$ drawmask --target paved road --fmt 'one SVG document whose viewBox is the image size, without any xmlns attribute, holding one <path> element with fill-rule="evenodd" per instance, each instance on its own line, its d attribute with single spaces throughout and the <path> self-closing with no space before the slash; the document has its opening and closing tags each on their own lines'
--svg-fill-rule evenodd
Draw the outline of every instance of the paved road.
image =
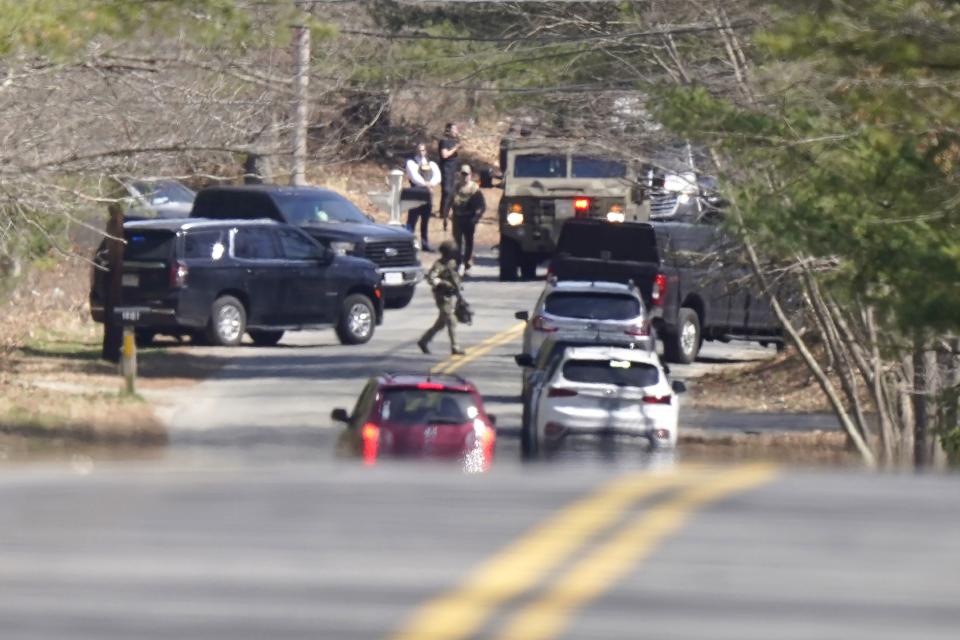
<svg viewBox="0 0 960 640">
<path fill-rule="evenodd" d="M 453 361 L 420 355 L 413 345 L 417 331 L 432 315 L 429 298 L 421 294 L 408 311 L 392 312 L 371 345 L 347 348 L 334 344 L 332 332 L 293 334 L 278 348 L 233 350 L 220 376 L 162 401 L 173 432 L 170 453 L 159 460 L 113 464 L 3 468 L 0 476 L 0 637 L 12 640 L 87 639 L 330 639 L 579 638 L 594 640 L 646 637 L 687 639 L 852 638 L 955 638 L 960 621 L 960 498 L 956 478 L 792 470 L 764 465 L 693 465 L 628 446 L 576 449 L 549 464 L 520 465 L 514 439 L 501 437 L 496 464 L 488 475 L 468 475 L 452 465 L 385 464 L 370 468 L 332 458 L 329 410 L 351 404 L 366 376 L 382 368 L 421 370 Z M 461 372 L 477 381 L 507 431 L 518 423 L 515 343 L 490 339 L 514 325 L 512 311 L 529 306 L 537 283 L 495 284 L 486 272 L 468 286 L 480 312 L 477 324 L 463 332 L 471 351 Z M 724 345 L 704 352 L 715 361 L 673 371 L 688 378 L 722 361 L 766 356 L 757 347 Z"/>
</svg>

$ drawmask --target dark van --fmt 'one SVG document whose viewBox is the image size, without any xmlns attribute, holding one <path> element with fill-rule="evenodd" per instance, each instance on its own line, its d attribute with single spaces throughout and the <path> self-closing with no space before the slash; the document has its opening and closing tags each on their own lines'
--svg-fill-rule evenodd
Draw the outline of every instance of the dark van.
<svg viewBox="0 0 960 640">
<path fill-rule="evenodd" d="M 342 344 L 357 344 L 369 341 L 382 318 L 380 277 L 375 264 L 365 259 L 337 255 L 297 228 L 267 220 L 217 220 L 185 219 L 126 222 L 124 226 L 125 245 L 123 264 L 121 306 L 141 309 L 135 332 L 141 344 L 148 342 L 157 334 L 188 335 L 219 345 L 237 345 L 246 332 L 257 346 L 277 344 L 285 331 L 333 326 Z M 105 295 L 109 281 L 104 243 L 96 254 L 90 298 L 93 320 L 103 323 Z"/>
</svg>

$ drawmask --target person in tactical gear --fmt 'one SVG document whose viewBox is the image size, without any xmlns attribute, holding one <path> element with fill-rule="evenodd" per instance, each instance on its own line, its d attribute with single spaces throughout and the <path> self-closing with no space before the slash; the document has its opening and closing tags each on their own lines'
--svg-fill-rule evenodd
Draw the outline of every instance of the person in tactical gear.
<svg viewBox="0 0 960 640">
<path fill-rule="evenodd" d="M 464 354 L 457 341 L 456 329 L 457 323 L 456 311 L 457 303 L 461 296 L 460 290 L 461 282 L 457 270 L 457 262 L 458 250 L 456 245 L 453 241 L 447 240 L 439 245 L 440 256 L 430 269 L 426 276 L 426 280 L 432 289 L 438 309 L 438 316 L 435 322 L 416 343 L 425 354 L 431 353 L 428 346 L 435 335 L 446 327 L 450 339 L 451 353 L 455 355 L 460 355 Z"/>
</svg>

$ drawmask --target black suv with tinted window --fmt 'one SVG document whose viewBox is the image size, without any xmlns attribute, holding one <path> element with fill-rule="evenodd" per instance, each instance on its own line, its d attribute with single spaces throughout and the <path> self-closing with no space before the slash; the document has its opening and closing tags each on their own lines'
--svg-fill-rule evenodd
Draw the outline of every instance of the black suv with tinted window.
<svg viewBox="0 0 960 640">
<path fill-rule="evenodd" d="M 357 344 L 369 341 L 382 318 L 380 275 L 370 260 L 338 255 L 297 228 L 267 220 L 217 220 L 185 219 L 126 222 L 124 226 L 125 245 L 123 263 L 121 306 L 141 309 L 136 331 L 140 343 L 149 342 L 155 334 L 190 335 L 221 345 L 237 345 L 246 331 L 257 345 L 275 345 L 286 331 L 333 325 L 342 344 Z M 103 322 L 105 296 L 109 281 L 104 243 L 96 254 L 90 298 L 93 320 Z"/>
<path fill-rule="evenodd" d="M 323 245 L 339 254 L 368 258 L 376 264 L 381 275 L 385 305 L 397 309 L 406 306 L 413 297 L 415 286 L 423 276 L 414 236 L 403 227 L 375 223 L 346 198 L 334 191 L 313 187 L 293 187 L 273 185 L 247 185 L 243 186 L 218 186 L 202 189 L 196 197 L 190 217 L 243 219 L 268 218 L 300 227 Z"/>
</svg>

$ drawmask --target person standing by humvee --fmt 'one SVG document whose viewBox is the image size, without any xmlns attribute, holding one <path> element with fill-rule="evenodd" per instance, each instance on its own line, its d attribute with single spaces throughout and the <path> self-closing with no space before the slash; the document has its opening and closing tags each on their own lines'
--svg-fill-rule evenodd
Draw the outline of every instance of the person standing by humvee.
<svg viewBox="0 0 960 640">
<path fill-rule="evenodd" d="M 410 231 L 415 233 L 418 220 L 420 225 L 421 249 L 427 252 L 431 251 L 428 240 L 428 232 L 429 220 L 432 208 L 432 188 L 440 184 L 441 178 L 440 170 L 437 164 L 428 158 L 426 144 L 421 142 L 417 146 L 415 155 L 406 161 L 406 173 L 411 185 L 409 192 L 425 204 L 409 209 L 406 228 Z"/>
<path fill-rule="evenodd" d="M 474 179 L 470 165 L 463 164 L 457 177 L 457 186 L 453 199 L 453 236 L 457 246 L 460 264 L 464 273 L 471 270 L 476 226 L 486 209 L 485 197 Z"/>
<path fill-rule="evenodd" d="M 458 126 L 454 123 L 447 123 L 444 132 L 444 136 L 439 142 L 439 149 L 441 178 L 441 200 L 439 214 L 443 222 L 443 230 L 447 231 L 447 223 L 452 205 L 453 196 L 456 188 L 456 177 L 458 165 L 458 154 L 461 144 Z"/>
<path fill-rule="evenodd" d="M 438 310 L 438 315 L 436 321 L 422 336 L 416 343 L 424 354 L 430 354 L 429 344 L 436 334 L 446 328 L 450 339 L 451 353 L 455 355 L 461 355 L 465 352 L 460 348 L 457 338 L 456 329 L 457 323 L 456 308 L 460 295 L 461 282 L 457 270 L 457 247 L 452 241 L 446 240 L 439 245 L 440 256 L 426 275 L 426 280 L 431 287 Z"/>
</svg>

